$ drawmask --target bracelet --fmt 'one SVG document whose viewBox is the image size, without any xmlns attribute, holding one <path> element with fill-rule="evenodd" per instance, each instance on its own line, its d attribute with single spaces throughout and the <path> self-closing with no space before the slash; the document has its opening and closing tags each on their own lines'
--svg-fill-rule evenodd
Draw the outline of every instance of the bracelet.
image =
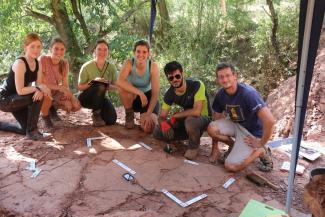
<svg viewBox="0 0 325 217">
<path fill-rule="evenodd" d="M 37 86 L 34 87 L 39 91 L 42 92 L 40 88 Z"/>
</svg>

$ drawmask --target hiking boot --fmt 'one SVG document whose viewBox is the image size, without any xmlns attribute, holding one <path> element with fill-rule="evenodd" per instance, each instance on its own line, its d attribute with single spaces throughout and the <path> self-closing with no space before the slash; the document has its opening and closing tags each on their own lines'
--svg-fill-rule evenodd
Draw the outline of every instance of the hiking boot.
<svg viewBox="0 0 325 217">
<path fill-rule="evenodd" d="M 271 151 L 269 147 L 264 147 L 265 151 L 265 153 L 261 158 L 260 156 L 260 161 L 259 170 L 263 171 L 264 172 L 270 172 L 273 168 L 273 162 L 271 154 Z"/>
<path fill-rule="evenodd" d="M 135 127 L 134 116 L 134 112 L 132 108 L 130 109 L 125 109 L 125 126 L 127 129 L 131 129 Z"/>
<path fill-rule="evenodd" d="M 61 118 L 58 116 L 57 109 L 56 109 L 52 106 L 49 111 L 50 111 L 49 114 L 52 120 L 57 121 L 61 121 Z"/>
<path fill-rule="evenodd" d="M 29 131 L 31 132 L 26 132 L 26 136 L 25 138 L 30 140 L 39 141 L 47 140 L 48 138 L 49 137 L 44 137 L 44 135 L 36 129 L 37 130 Z"/>
<path fill-rule="evenodd" d="M 193 160 L 197 157 L 198 153 L 198 149 L 189 149 L 185 152 L 184 157 L 190 160 Z"/>
<path fill-rule="evenodd" d="M 102 118 L 100 114 L 100 110 L 96 110 L 98 111 L 94 111 L 93 110 L 92 115 L 93 126 L 98 127 L 100 127 L 106 125 L 105 121 Z"/>
<path fill-rule="evenodd" d="M 51 120 L 50 115 L 46 116 L 43 116 L 41 117 L 43 121 L 45 127 L 49 129 L 53 128 L 53 124 Z"/>
</svg>

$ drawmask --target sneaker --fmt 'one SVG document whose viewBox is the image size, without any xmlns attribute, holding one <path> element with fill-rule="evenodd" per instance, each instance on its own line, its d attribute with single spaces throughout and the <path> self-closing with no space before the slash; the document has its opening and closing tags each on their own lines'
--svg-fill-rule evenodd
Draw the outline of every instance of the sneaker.
<svg viewBox="0 0 325 217">
<path fill-rule="evenodd" d="M 273 162 L 271 154 L 271 151 L 269 147 L 264 147 L 265 151 L 265 154 L 261 157 L 260 158 L 260 162 L 259 169 L 264 172 L 270 172 L 273 168 Z"/>
<path fill-rule="evenodd" d="M 98 127 L 100 127 L 106 125 L 105 121 L 101 118 L 100 111 L 101 110 L 96 110 L 98 111 L 94 111 L 93 110 L 92 115 L 93 126 Z"/>
<path fill-rule="evenodd" d="M 49 111 L 50 111 L 50 114 L 49 114 L 52 120 L 57 121 L 61 121 L 61 118 L 58 116 L 57 109 L 56 109 L 52 106 Z"/>
<path fill-rule="evenodd" d="M 198 153 L 198 149 L 189 149 L 185 152 L 184 157 L 190 160 L 193 160 L 197 157 Z"/>
<path fill-rule="evenodd" d="M 44 123 L 45 127 L 51 129 L 49 128 L 53 128 L 53 124 L 51 120 L 50 115 L 46 116 L 42 116 L 42 119 Z"/>
<path fill-rule="evenodd" d="M 125 126 L 127 129 L 131 129 L 135 127 L 134 117 L 134 113 L 133 109 L 125 109 Z"/>
</svg>

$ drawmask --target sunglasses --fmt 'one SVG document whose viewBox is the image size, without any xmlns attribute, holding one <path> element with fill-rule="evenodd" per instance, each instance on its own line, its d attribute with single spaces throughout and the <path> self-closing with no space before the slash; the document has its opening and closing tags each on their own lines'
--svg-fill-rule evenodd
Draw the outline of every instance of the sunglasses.
<svg viewBox="0 0 325 217">
<path fill-rule="evenodd" d="M 166 78 L 170 81 L 173 81 L 175 77 L 177 80 L 181 79 L 182 76 L 179 74 L 174 75 L 176 76 L 171 75 L 173 76 L 169 76 Z"/>
</svg>

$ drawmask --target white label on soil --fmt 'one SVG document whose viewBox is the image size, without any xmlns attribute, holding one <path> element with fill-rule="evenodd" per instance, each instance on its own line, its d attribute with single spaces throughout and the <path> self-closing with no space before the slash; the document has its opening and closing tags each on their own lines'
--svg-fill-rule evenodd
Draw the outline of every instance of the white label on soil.
<svg viewBox="0 0 325 217">
<path fill-rule="evenodd" d="M 228 179 L 226 183 L 224 183 L 223 187 L 226 189 L 233 183 L 235 182 L 235 179 L 233 178 L 229 178 L 231 179 Z"/>
<path fill-rule="evenodd" d="M 137 173 L 135 171 L 131 169 L 127 166 L 121 162 L 115 159 L 113 159 L 112 162 L 113 162 L 121 167 L 130 173 L 130 174 L 134 175 Z"/>
<path fill-rule="evenodd" d="M 92 147 L 91 139 L 89 138 L 87 138 L 86 141 L 86 145 L 88 148 Z"/>
</svg>

